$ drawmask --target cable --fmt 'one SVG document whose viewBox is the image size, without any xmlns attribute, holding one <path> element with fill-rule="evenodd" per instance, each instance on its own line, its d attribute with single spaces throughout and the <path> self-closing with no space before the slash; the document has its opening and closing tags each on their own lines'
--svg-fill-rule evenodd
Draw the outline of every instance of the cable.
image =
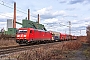
<svg viewBox="0 0 90 60">
<path fill-rule="evenodd" d="M 1 3 L 0 3 L 2 5 L 12 9 L 15 9 L 11 7 Z M 27 13 L 24 12 L 19 10 L 16 11 L 20 12 L 27 15 Z M 31 15 L 30 16 L 35 17 Z M 35 18 L 36 18 L 36 17 Z"/>
<path fill-rule="evenodd" d="M 10 4 L 10 3 L 0 0 L 0 1 L 9 5 L 14 6 Z"/>
<path fill-rule="evenodd" d="M 0 16 L 8 17 L 9 18 L 14 18 L 12 17 L 0 14 Z"/>
<path fill-rule="evenodd" d="M 23 11 L 26 11 L 18 7 L 15 8 L 18 8 L 19 11 L 19 9 Z M 26 12 L 25 14 L 27 14 Z"/>
<path fill-rule="evenodd" d="M 13 9 L 15 9 L 11 7 L 1 3 L 0 4 L 9 8 Z"/>
<path fill-rule="evenodd" d="M 0 4 L 12 9 L 15 9 L 11 7 L 4 4 L 1 4 L 0 2 Z M 28 14 L 19 10 L 16 10 L 25 14 Z"/>
<path fill-rule="evenodd" d="M 11 4 L 1 0 L 0 1 L 9 5 L 14 6 L 12 5 Z M 26 11 L 22 9 L 18 7 L 16 7 L 19 9 L 24 11 Z"/>
<path fill-rule="evenodd" d="M 9 4 L 1 0 L 0 1 L 3 2 L 3 4 L 2 3 L 0 3 L 2 5 L 12 9 L 15 9 L 9 6 L 5 5 L 5 3 L 8 4 Z M 19 11 L 22 10 L 21 8 L 17 7 L 18 9 L 17 10 L 19 12 L 23 13 L 22 13 L 27 15 L 27 13 L 23 12 L 23 11 L 25 11 L 24 9 L 23 11 Z M 34 16 L 31 15 L 30 16 L 34 17 Z M 10 4 L 11 6 L 14 6 Z M 21 9 L 19 10 L 19 9 Z M 37 18 L 35 17 L 35 18 Z"/>
<path fill-rule="evenodd" d="M 4 2 L 2 0 L 3 4 L 1 2 L 0 4 L 9 8 L 13 9 L 15 9 L 11 7 L 4 4 Z M 24 12 L 17 9 L 17 11 L 22 12 L 20 13 L 28 14 Z"/>
<path fill-rule="evenodd" d="M 14 6 L 12 5 L 11 4 L 1 0 L 0 1 L 3 2 L 4 5 L 5 3 L 11 6 Z M 21 8 L 17 7 L 18 9 L 22 10 Z M 23 10 L 23 11 L 24 11 L 25 10 Z"/>
<path fill-rule="evenodd" d="M 26 14 L 28 13 L 22 12 L 24 11 L 17 10 L 17 11 L 22 13 Z"/>
<path fill-rule="evenodd" d="M 15 9 L 9 6 L 5 5 L 5 3 L 7 4 L 9 4 L 5 2 L 1 0 L 0 1 L 4 3 L 3 4 L 1 2 L 0 4 L 9 8 L 13 9 Z M 19 10 L 20 8 L 22 10 L 21 8 L 18 7 L 16 7 L 19 8 L 19 9 L 18 9 L 17 10 L 17 11 L 27 15 L 27 13 L 23 12 L 25 10 L 22 11 Z M 37 18 L 35 16 L 31 15 L 30 16 Z M 12 4 L 11 6 L 13 6 Z"/>
<path fill-rule="evenodd" d="M 63 26 L 69 27 L 69 26 L 59 23 L 62 27 Z M 47 25 L 50 25 L 46 23 L 44 23 Z M 55 24 L 57 24 L 56 22 Z M 53 24 L 53 23 L 52 22 L 52 24 Z"/>
</svg>

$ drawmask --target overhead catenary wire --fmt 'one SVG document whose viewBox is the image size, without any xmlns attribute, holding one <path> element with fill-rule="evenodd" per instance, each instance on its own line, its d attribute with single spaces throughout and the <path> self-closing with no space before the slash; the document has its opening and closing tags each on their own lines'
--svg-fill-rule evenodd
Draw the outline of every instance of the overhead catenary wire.
<svg viewBox="0 0 90 60">
<path fill-rule="evenodd" d="M 2 16 L 2 19 L 7 19 L 8 18 L 9 19 L 13 19 L 13 15 L 9 16 L 6 14 L 6 15 L 2 12 L 0 12 L 0 16 Z M 16 19 L 19 20 L 25 19 L 21 16 L 20 16 Z M 3 17 L 4 17 L 5 18 L 3 18 Z"/>
<path fill-rule="evenodd" d="M 14 8 L 4 4 L 5 3 L 2 4 L 1 2 L 0 4 L 9 8 L 14 9 Z M 17 10 L 17 11 L 22 13 L 26 14 L 28 13 L 22 12 L 24 11 Z"/>
<path fill-rule="evenodd" d="M 4 4 L 6 3 L 2 1 L 4 3 L 0 3 L 0 4 L 9 8 L 14 9 L 14 8 Z M 17 11 L 18 11 L 25 14 L 28 14 L 24 12 L 17 9 Z M 0 1 L 1 1 L 2 0 L 0 0 Z M 12 6 L 13 6 L 13 5 L 12 4 Z"/>
<path fill-rule="evenodd" d="M 4 4 L 8 4 L 9 6 L 13 6 L 13 4 L 11 4 L 5 1 L 1 0 L 0 1 L 4 3 Z"/>
<path fill-rule="evenodd" d="M 13 18 L 13 15 L 11 16 L 6 15 L 2 12 L 0 12 L 0 16 L 7 17 L 4 19 L 9 18 Z M 18 18 L 23 19 L 21 17 L 23 16 L 20 16 L 16 19 L 20 19 Z"/>
<path fill-rule="evenodd" d="M 58 23 L 58 26 L 59 24 L 61 28 L 61 26 L 64 26 L 69 27 L 69 25 L 65 25 L 65 24 Z M 48 25 L 50 24 L 46 23 L 44 24 Z M 54 25 L 52 22 L 53 25 L 52 26 Z M 57 24 L 57 23 L 54 23 L 56 24 Z"/>
<path fill-rule="evenodd" d="M 8 17 L 9 18 L 13 18 L 13 17 L 1 14 L 0 15 L 1 16 Z"/>
<path fill-rule="evenodd" d="M 0 4 L 9 8 L 13 9 L 15 9 L 11 7 L 4 4 L 5 3 L 2 4 L 1 2 Z"/>
<path fill-rule="evenodd" d="M 12 6 L 14 5 L 7 2 L 0 0 L 2 2 L 4 3 L 2 4 L 6 4 L 10 6 Z M 18 7 L 15 7 L 20 10 L 24 11 L 26 11 Z M 14 2 L 13 1 L 13 3 L 14 3 Z M 14 9 L 14 8 L 13 7 L 13 9 Z"/>
<path fill-rule="evenodd" d="M 0 3 L 2 5 L 11 9 L 15 9 L 13 7 L 10 6 L 14 6 L 1 0 L 0 0 L 2 3 Z M 24 12 L 25 10 L 21 9 L 22 8 L 16 7 L 17 9 L 16 9 L 17 11 L 27 15 L 28 13 Z M 29 15 L 35 18 L 37 18 L 34 16 L 33 15 Z M 6 3 L 6 4 L 5 3 Z M 6 5 L 7 4 L 7 5 Z"/>
</svg>

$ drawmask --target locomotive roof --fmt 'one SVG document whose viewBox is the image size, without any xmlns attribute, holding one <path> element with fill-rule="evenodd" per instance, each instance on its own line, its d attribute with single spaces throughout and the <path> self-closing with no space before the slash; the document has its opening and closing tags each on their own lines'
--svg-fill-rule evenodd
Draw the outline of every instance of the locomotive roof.
<svg viewBox="0 0 90 60">
<path fill-rule="evenodd" d="M 38 29 L 30 28 L 18 28 L 24 30 L 25 29 L 36 30 L 46 32 L 50 32 L 48 31 Z"/>
</svg>

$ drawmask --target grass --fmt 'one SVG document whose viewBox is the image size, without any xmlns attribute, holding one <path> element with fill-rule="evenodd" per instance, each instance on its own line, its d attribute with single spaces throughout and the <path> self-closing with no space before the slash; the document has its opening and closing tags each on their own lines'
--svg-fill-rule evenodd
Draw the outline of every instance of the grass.
<svg viewBox="0 0 90 60">
<path fill-rule="evenodd" d="M 13 57 L 16 58 L 18 60 L 61 60 L 59 59 L 63 60 L 61 59 L 66 59 L 68 55 L 71 50 L 76 50 L 80 48 L 81 47 L 81 43 L 77 41 L 69 41 L 71 42 L 66 42 L 58 44 L 52 45 L 47 46 L 47 45 L 44 47 L 42 47 L 31 49 L 27 51 L 22 52 L 17 54 L 11 55 L 12 59 Z M 73 46 L 73 44 L 74 44 L 74 45 Z"/>
<path fill-rule="evenodd" d="M 4 40 L 6 39 L 1 39 L 0 42 L 0 47 L 5 47 L 14 46 L 18 45 L 15 40 L 16 39 L 11 39 L 7 40 L 9 39 Z"/>
<path fill-rule="evenodd" d="M 85 56 L 90 58 L 90 47 L 88 47 L 88 48 L 84 50 L 84 52 Z"/>
</svg>

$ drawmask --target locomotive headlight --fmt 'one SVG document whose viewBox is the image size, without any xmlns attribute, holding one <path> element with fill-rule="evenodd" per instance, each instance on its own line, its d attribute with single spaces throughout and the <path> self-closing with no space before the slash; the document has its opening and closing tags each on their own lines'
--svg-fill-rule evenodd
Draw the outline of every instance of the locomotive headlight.
<svg viewBox="0 0 90 60">
<path fill-rule="evenodd" d="M 26 35 L 23 36 L 26 37 Z"/>
<path fill-rule="evenodd" d="M 17 35 L 17 37 L 20 37 L 20 35 Z"/>
</svg>

